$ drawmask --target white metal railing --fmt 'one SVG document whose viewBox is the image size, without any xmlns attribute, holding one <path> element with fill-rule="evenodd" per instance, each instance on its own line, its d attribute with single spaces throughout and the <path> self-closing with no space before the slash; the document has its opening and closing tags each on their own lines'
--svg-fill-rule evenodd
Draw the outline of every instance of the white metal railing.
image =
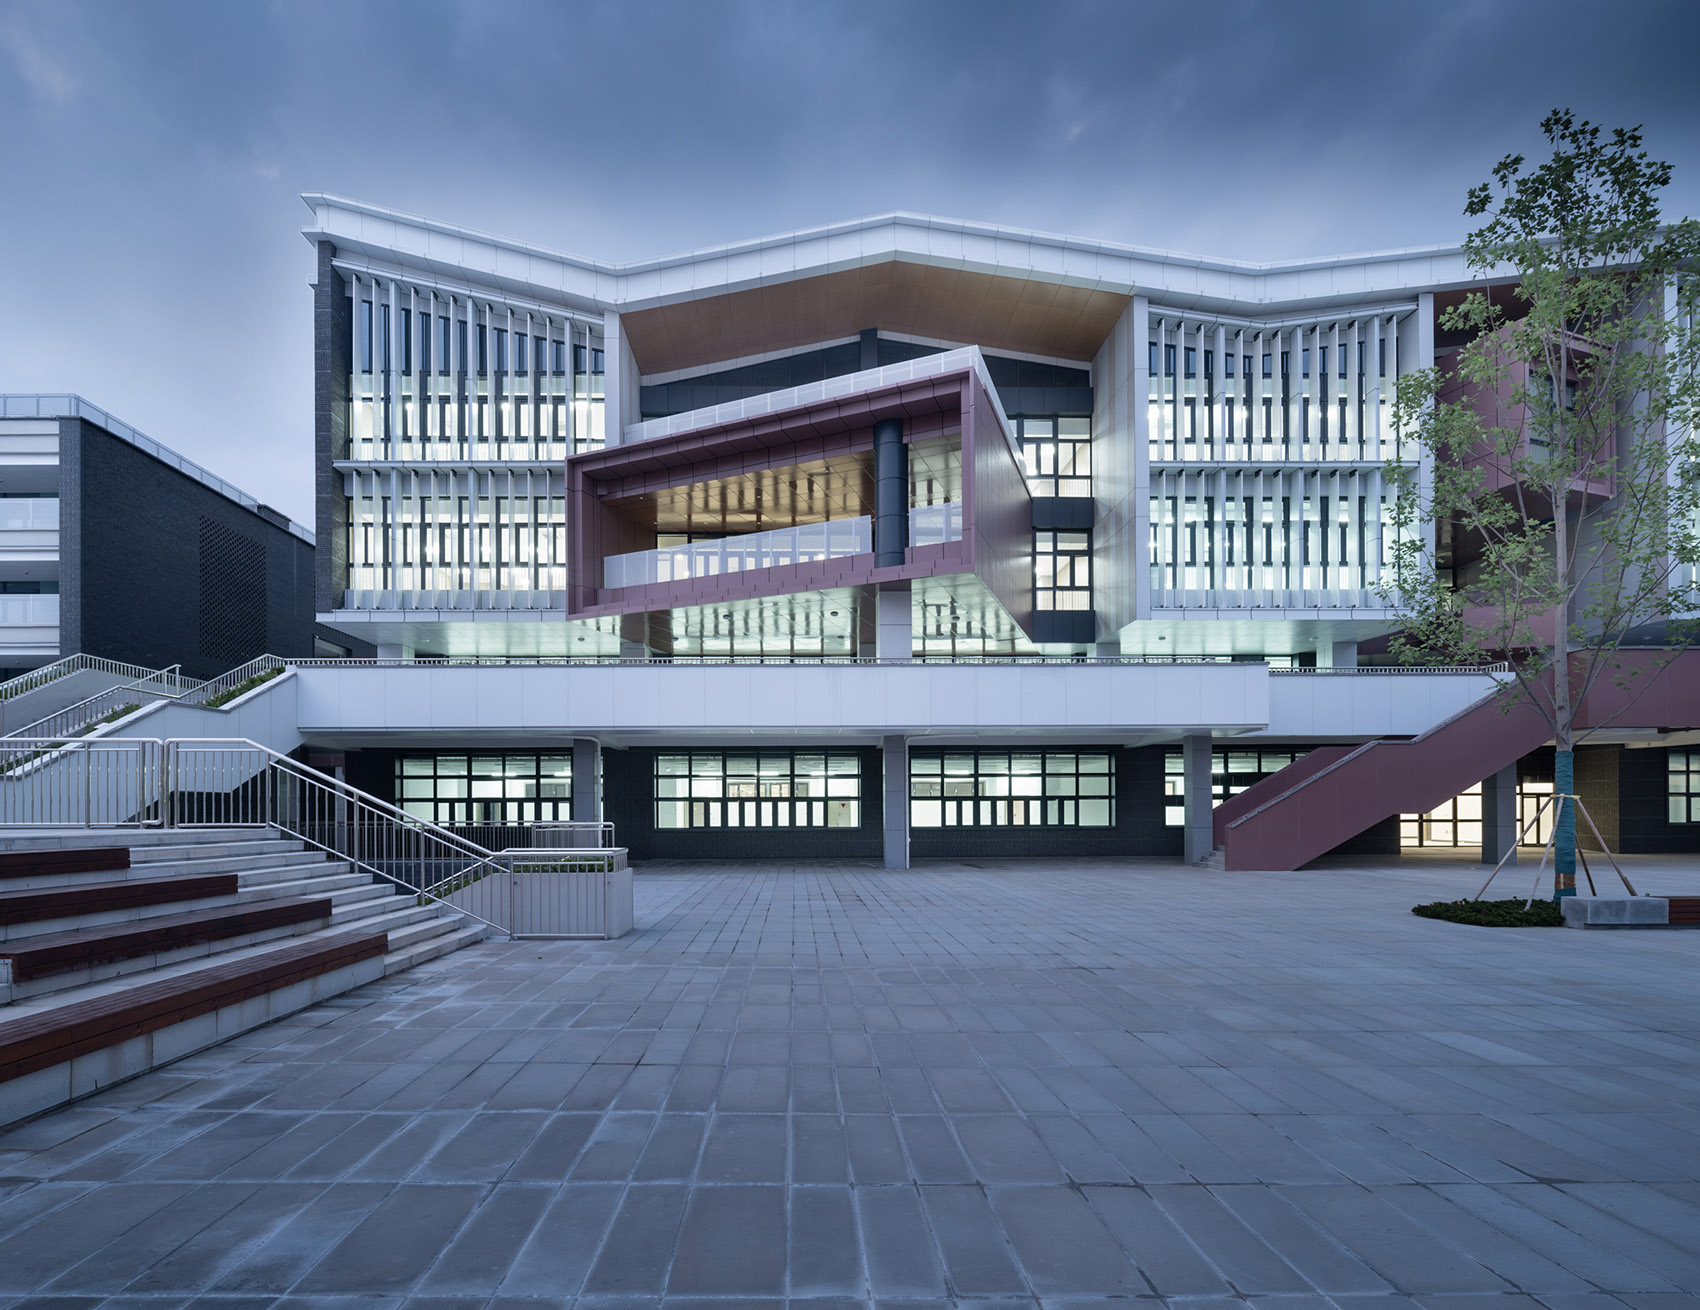
<svg viewBox="0 0 1700 1310">
<path fill-rule="evenodd" d="M 618 938 L 632 927 L 631 871 L 624 850 L 542 849 L 527 847 L 500 850 L 478 876 L 440 884 L 430 890 L 449 904 L 486 922 L 504 923 L 512 938 Z"/>
<path fill-rule="evenodd" d="M 914 547 L 940 544 L 962 539 L 961 504 L 956 502 L 936 505 L 913 507 L 909 510 L 909 546 Z"/>
<path fill-rule="evenodd" d="M 269 678 L 282 672 L 287 667 L 283 658 L 268 654 L 260 656 L 217 677 L 198 684 L 183 698 L 186 703 L 216 708 L 241 694 L 251 682 L 256 687 Z"/>
<path fill-rule="evenodd" d="M 111 688 L 59 710 L 7 734 L 5 739 L 51 739 L 83 734 L 105 722 L 113 721 L 151 701 L 162 698 L 177 699 L 201 685 L 197 680 L 181 677 L 180 666 L 173 665 L 146 678 Z"/>
<path fill-rule="evenodd" d="M 603 587 L 609 589 L 685 580 L 871 553 L 873 549 L 872 519 L 867 516 L 850 518 L 605 557 Z"/>
<path fill-rule="evenodd" d="M 0 701 L 8 700 L 34 691 L 61 677 L 78 672 L 90 670 L 136 679 L 152 677 L 162 671 L 141 666 L 84 654 L 75 654 L 0 683 Z"/>
<path fill-rule="evenodd" d="M 378 878 L 413 892 L 424 902 L 442 903 L 513 937 L 525 929 L 514 908 L 535 902 L 566 913 L 571 888 L 529 893 L 526 901 L 513 891 L 512 876 L 534 878 L 544 873 L 590 877 L 626 873 L 625 896 L 631 895 L 626 851 L 615 847 L 494 852 L 257 743 L 242 739 L 8 739 L 0 759 L 0 827 L 54 828 L 81 827 L 216 829 L 265 827 L 277 829 Z M 571 930 L 540 935 L 601 936 L 601 932 Z"/>
<path fill-rule="evenodd" d="M 55 497 L 0 497 L 0 530 L 57 530 L 60 526 L 60 501 Z"/>
</svg>

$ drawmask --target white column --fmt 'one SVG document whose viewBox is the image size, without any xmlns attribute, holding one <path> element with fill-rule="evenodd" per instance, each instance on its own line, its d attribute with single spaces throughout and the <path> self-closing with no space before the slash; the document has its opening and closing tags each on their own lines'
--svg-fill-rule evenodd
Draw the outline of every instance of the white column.
<svg viewBox="0 0 1700 1310">
<path fill-rule="evenodd" d="M 1128 319 L 1130 332 L 1134 335 L 1131 376 L 1130 415 L 1131 450 L 1132 539 L 1127 556 L 1131 561 L 1133 576 L 1130 582 L 1133 618 L 1148 619 L 1151 615 L 1150 499 L 1151 495 L 1150 444 L 1153 436 L 1149 348 L 1151 329 L 1148 299 L 1141 296 L 1135 296 Z"/>
</svg>

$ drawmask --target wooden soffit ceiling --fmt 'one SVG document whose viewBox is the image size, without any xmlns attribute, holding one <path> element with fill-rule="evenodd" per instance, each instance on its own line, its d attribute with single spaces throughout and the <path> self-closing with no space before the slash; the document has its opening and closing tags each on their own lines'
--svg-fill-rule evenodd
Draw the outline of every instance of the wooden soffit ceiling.
<svg viewBox="0 0 1700 1310">
<path fill-rule="evenodd" d="M 1131 298 L 1122 294 L 899 261 L 888 261 L 851 270 L 819 275 L 627 313 L 621 319 L 641 372 L 662 373 L 852 336 L 869 329 L 1070 360 L 1090 361 Z"/>
</svg>

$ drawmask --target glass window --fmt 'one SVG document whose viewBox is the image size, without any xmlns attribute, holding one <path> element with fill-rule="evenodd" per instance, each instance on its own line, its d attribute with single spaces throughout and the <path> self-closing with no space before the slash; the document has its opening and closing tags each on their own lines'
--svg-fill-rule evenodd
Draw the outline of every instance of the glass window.
<svg viewBox="0 0 1700 1310">
<path fill-rule="evenodd" d="M 540 376 L 547 371 L 549 341 L 544 337 L 533 337 L 533 371 Z"/>
<path fill-rule="evenodd" d="M 493 329 L 494 340 L 495 372 L 504 373 L 508 371 L 508 332 L 504 329 Z"/>
<path fill-rule="evenodd" d="M 1011 420 L 1022 455 L 1028 488 L 1032 495 L 1089 497 L 1092 493 L 1091 476 L 1091 421 L 1088 417 L 1017 417 Z"/>
<path fill-rule="evenodd" d="M 1151 375 L 1156 375 L 1158 371 L 1158 342 L 1149 342 L 1148 371 Z"/>
<path fill-rule="evenodd" d="M 562 341 L 551 342 L 552 350 L 552 371 L 558 375 L 564 375 L 566 371 L 566 343 Z"/>
<path fill-rule="evenodd" d="M 1700 824 L 1700 751 L 1678 750 L 1667 751 L 1667 817 L 1670 824 Z"/>
<path fill-rule="evenodd" d="M 516 333 L 514 338 L 515 360 L 515 371 L 520 374 L 525 374 L 527 370 L 529 351 L 528 345 L 529 339 L 526 333 Z"/>
<path fill-rule="evenodd" d="M 1218 749 L 1212 751 L 1212 804 L 1213 808 L 1300 759 L 1309 752 L 1302 749 L 1236 749 Z M 1175 751 L 1165 755 L 1165 826 L 1184 826 L 1185 784 L 1182 753 Z"/>
<path fill-rule="evenodd" d="M 657 829 L 806 827 L 821 828 L 859 828 L 861 778 L 860 759 L 854 754 L 689 752 L 655 756 L 654 787 L 655 821 Z"/>
<path fill-rule="evenodd" d="M 371 301 L 361 301 L 360 306 L 359 349 L 359 372 L 371 373 L 373 354 L 372 347 L 373 307 Z"/>
<path fill-rule="evenodd" d="M 1084 611 L 1093 609 L 1091 583 L 1091 534 L 1087 532 L 1052 531 L 1041 530 L 1034 533 L 1034 605 L 1038 611 Z"/>
<path fill-rule="evenodd" d="M 1111 755 L 1107 752 L 1038 752 L 970 751 L 947 753 L 918 752 L 912 755 L 910 773 L 912 827 L 995 827 L 1018 826 L 1108 827 L 1114 826 L 1115 782 Z"/>
<path fill-rule="evenodd" d="M 1231 353 L 1225 353 L 1224 358 L 1224 378 L 1231 379 L 1235 377 L 1235 361 L 1236 357 Z"/>
<path fill-rule="evenodd" d="M 451 365 L 451 338 L 452 320 L 445 316 L 438 316 L 437 321 L 437 370 L 439 374 L 449 374 Z"/>
<path fill-rule="evenodd" d="M 400 315 L 402 352 L 401 373 L 408 374 L 412 372 L 413 353 L 412 338 L 412 312 L 408 309 L 400 309 Z"/>
<path fill-rule="evenodd" d="M 396 797 L 399 807 L 419 817 L 444 825 L 511 825 L 538 822 L 563 822 L 571 819 L 572 768 L 570 754 L 503 754 L 491 755 L 441 754 L 437 755 L 403 755 L 396 759 Z"/>
<path fill-rule="evenodd" d="M 391 307 L 385 303 L 381 308 L 380 318 L 381 354 L 381 368 L 387 373 L 392 367 L 391 328 Z"/>
<path fill-rule="evenodd" d="M 1184 350 L 1184 369 L 1186 377 L 1195 377 L 1197 372 L 1197 349 L 1187 346 Z"/>
</svg>

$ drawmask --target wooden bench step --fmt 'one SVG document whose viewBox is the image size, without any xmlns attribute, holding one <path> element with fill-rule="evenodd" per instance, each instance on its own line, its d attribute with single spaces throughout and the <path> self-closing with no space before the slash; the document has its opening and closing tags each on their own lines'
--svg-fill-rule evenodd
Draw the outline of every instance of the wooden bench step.
<svg viewBox="0 0 1700 1310">
<path fill-rule="evenodd" d="M 107 926 L 0 942 L 0 966 L 10 962 L 10 982 L 19 983 L 72 970 L 161 953 L 189 946 L 330 918 L 333 907 L 329 899 L 290 898 L 157 917 Z"/>
<path fill-rule="evenodd" d="M 87 1055 L 383 954 L 387 951 L 387 935 L 355 933 L 309 939 L 155 982 L 141 982 L 92 999 L 34 1011 L 0 1023 L 0 1084 Z"/>
<path fill-rule="evenodd" d="M 1700 925 L 1700 896 L 1668 897 L 1670 924 Z"/>
<path fill-rule="evenodd" d="M 131 868 L 131 853 L 129 847 L 98 847 L 93 848 L 8 851 L 0 852 L 0 880 L 56 874 L 125 870 Z"/>
<path fill-rule="evenodd" d="M 0 892 L 0 925 L 8 926 L 204 898 L 236 894 L 240 879 L 233 873 L 81 884 L 63 888 Z"/>
</svg>

